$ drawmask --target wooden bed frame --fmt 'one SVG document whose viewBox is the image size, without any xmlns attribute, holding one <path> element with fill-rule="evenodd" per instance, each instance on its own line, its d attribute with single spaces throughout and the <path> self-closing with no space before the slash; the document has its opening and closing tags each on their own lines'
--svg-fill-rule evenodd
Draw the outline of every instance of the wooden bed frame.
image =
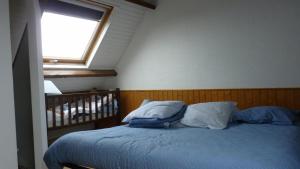
<svg viewBox="0 0 300 169">
<path fill-rule="evenodd" d="M 46 105 L 46 109 L 47 129 L 49 133 L 49 131 L 62 130 L 67 128 L 79 126 L 89 124 L 94 124 L 94 129 L 105 128 L 120 125 L 121 121 L 120 102 L 120 89 L 116 88 L 118 89 L 112 90 L 83 91 L 77 92 L 70 92 L 59 95 L 45 95 Z M 49 141 L 50 144 L 53 141 Z M 68 114 L 66 115 L 66 110 Z M 48 119 L 51 118 L 51 121 Z"/>
</svg>

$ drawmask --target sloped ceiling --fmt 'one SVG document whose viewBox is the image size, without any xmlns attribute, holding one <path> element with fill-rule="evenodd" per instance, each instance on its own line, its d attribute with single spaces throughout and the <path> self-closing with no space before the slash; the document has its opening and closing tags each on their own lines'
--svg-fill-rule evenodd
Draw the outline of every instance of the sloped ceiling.
<svg viewBox="0 0 300 169">
<path fill-rule="evenodd" d="M 143 18 L 145 11 L 149 9 L 127 2 L 124 0 L 96 0 L 96 1 L 110 5 L 114 7 L 112 14 L 110 17 L 110 25 L 89 67 L 91 69 L 110 69 L 115 67 L 123 53 L 124 53 L 128 46 L 136 29 Z M 25 9 L 25 5 L 23 1 L 17 0 L 10 0 L 10 11 L 20 11 L 18 12 L 12 12 L 11 19 L 11 24 L 13 29 L 11 30 L 12 40 L 12 50 L 13 56 L 15 56 L 19 42 L 23 33 L 27 20 L 23 17 L 27 15 L 25 15 L 22 9 Z"/>
<path fill-rule="evenodd" d="M 92 61 L 89 67 L 91 69 L 114 69 L 118 62 L 130 43 L 133 36 L 139 24 L 142 20 L 144 16 L 145 11 L 149 9 L 127 2 L 123 0 L 97 0 L 100 2 L 112 5 L 114 9 L 110 18 L 111 23 Z"/>
<path fill-rule="evenodd" d="M 133 36 L 136 30 L 143 18 L 145 12 L 149 10 L 143 7 L 127 2 L 124 0 L 97 0 L 98 2 L 103 3 L 114 6 L 114 9 L 110 18 L 111 24 L 104 37 L 95 56 L 92 61 L 89 68 L 92 69 L 114 69 L 125 51 L 130 43 Z M 11 14 L 11 24 L 15 29 L 11 29 L 12 47 L 12 52 L 14 57 L 17 50 L 19 42 L 22 36 L 27 21 L 25 10 L 21 10 L 26 7 L 22 0 L 10 0 L 10 11 L 16 11 Z M 107 78 L 100 78 L 76 78 L 54 79 L 50 79 L 63 91 L 87 90 L 94 87 L 101 88 Z"/>
</svg>

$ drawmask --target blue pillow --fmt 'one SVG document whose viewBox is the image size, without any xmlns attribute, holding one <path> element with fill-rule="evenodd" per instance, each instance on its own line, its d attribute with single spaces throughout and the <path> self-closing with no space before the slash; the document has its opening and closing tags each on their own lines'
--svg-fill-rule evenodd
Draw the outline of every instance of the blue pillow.
<svg viewBox="0 0 300 169">
<path fill-rule="evenodd" d="M 140 128 L 167 128 L 171 126 L 174 123 L 178 121 L 183 118 L 185 112 L 187 108 L 187 107 L 185 104 L 178 113 L 168 118 L 163 119 L 155 118 L 135 118 L 129 121 L 129 127 Z"/>
<path fill-rule="evenodd" d="M 174 115 L 180 111 L 184 105 L 185 105 L 183 101 L 152 101 L 136 109 L 127 115 L 122 121 L 127 123 L 131 120 L 135 118 L 158 118 L 163 119 L 168 118 Z"/>
<path fill-rule="evenodd" d="M 263 106 L 259 107 L 255 107 L 243 110 L 235 113 L 233 118 L 237 121 L 241 121 L 249 123 L 269 123 L 279 125 L 292 125 L 294 120 L 295 120 L 294 112 L 286 108 L 273 106 Z"/>
</svg>

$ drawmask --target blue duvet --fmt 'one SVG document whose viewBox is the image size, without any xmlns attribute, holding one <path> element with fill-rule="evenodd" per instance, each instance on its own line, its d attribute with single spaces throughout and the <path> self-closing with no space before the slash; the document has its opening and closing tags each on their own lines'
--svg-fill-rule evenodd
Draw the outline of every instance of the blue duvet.
<svg viewBox="0 0 300 169">
<path fill-rule="evenodd" d="M 102 169 L 300 169 L 300 128 L 296 126 L 281 126 L 265 124 L 240 124 L 228 128 L 224 130 L 213 130 L 197 128 L 154 129 L 135 128 L 131 128 L 124 126 L 98 130 L 71 133 L 62 137 L 50 146 L 44 157 L 44 159 L 49 169 L 62 169 L 61 163 L 70 163 Z"/>
</svg>

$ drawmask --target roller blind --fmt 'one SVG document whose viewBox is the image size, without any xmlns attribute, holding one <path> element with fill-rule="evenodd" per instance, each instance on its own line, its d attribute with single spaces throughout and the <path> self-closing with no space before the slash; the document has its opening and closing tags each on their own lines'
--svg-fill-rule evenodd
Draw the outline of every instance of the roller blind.
<svg viewBox="0 0 300 169">
<path fill-rule="evenodd" d="M 41 3 L 43 11 L 65 15 L 69 16 L 82 18 L 85 19 L 97 21 L 101 20 L 102 16 L 103 16 L 103 12 L 89 8 L 65 2 L 57 0 L 41 0 Z"/>
</svg>

